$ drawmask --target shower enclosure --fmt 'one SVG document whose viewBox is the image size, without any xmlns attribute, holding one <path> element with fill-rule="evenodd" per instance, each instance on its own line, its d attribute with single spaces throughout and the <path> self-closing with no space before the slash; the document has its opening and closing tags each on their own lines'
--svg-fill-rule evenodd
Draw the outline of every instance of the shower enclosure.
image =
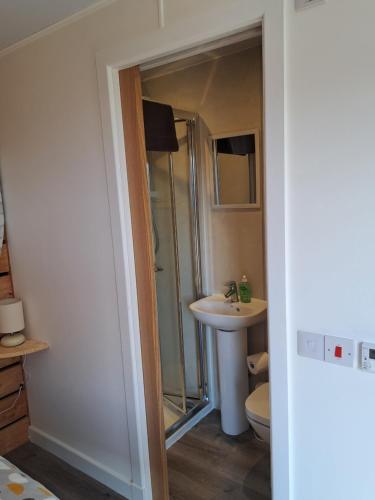
<svg viewBox="0 0 375 500">
<path fill-rule="evenodd" d="M 204 327 L 195 320 L 189 309 L 189 304 L 201 296 L 201 277 L 197 180 L 195 142 L 196 130 L 196 115 L 174 109 L 174 119 L 178 144 L 178 152 L 156 152 L 148 151 L 148 168 L 154 244 L 158 315 L 162 377 L 165 428 L 167 436 L 171 434 L 207 403 L 207 394 Z"/>
</svg>

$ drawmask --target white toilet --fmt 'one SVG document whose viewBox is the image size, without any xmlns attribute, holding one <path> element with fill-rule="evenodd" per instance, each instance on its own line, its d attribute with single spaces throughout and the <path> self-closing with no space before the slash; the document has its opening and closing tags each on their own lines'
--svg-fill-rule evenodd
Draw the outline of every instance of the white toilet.
<svg viewBox="0 0 375 500">
<path fill-rule="evenodd" d="M 270 423 L 269 400 L 269 382 L 260 385 L 250 394 L 245 403 L 246 409 L 246 415 L 250 424 L 258 436 L 267 443 L 270 443 Z"/>
</svg>

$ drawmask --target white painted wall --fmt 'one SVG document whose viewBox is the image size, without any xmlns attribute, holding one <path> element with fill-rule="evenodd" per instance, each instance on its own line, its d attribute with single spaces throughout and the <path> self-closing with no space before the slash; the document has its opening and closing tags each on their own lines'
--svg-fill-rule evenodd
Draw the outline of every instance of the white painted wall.
<svg viewBox="0 0 375 500">
<path fill-rule="evenodd" d="M 129 38 L 141 30 L 151 30 L 157 23 L 157 9 L 152 0 L 118 2 L 0 59 L 0 136 L 1 170 L 13 274 L 16 293 L 24 299 L 27 335 L 48 340 L 50 352 L 30 357 L 27 362 L 29 399 L 33 438 L 129 497 L 137 494 L 146 479 L 141 477 L 135 423 L 127 421 L 134 405 L 133 401 L 126 407 L 126 381 L 122 371 L 129 373 L 130 367 L 122 359 L 110 219 L 104 161 L 95 56 L 98 50 L 115 43 L 126 34 Z"/>
<path fill-rule="evenodd" d="M 296 356 L 296 330 L 300 329 L 362 340 L 375 341 L 374 297 L 375 293 L 375 231 L 374 226 L 375 200 L 374 191 L 375 97 L 374 30 L 375 4 L 370 0 L 328 0 L 324 5 L 295 14 L 293 7 L 294 0 L 287 1 L 287 189 L 289 322 L 292 405 L 291 431 L 294 444 L 294 468 L 292 475 L 295 489 L 293 498 L 307 500 L 363 500 L 373 495 L 373 450 L 375 443 L 373 432 L 375 407 L 373 375 L 363 374 L 357 368 L 348 369 Z"/>
<path fill-rule="evenodd" d="M 0 140 L 1 164 L 16 290 L 25 300 L 29 336 L 45 337 L 51 344 L 51 351 L 29 360 L 31 415 L 35 433 L 44 444 L 119 490 L 135 498 L 145 482 L 139 452 L 141 437 L 133 412 L 134 401 L 129 395 L 134 384 L 128 364 L 124 368 L 127 376 L 121 381 L 122 369 L 120 333 L 116 315 L 127 318 L 123 307 L 117 310 L 104 157 L 102 149 L 95 55 L 100 50 L 99 65 L 123 60 L 138 62 L 140 53 L 145 60 L 154 54 L 190 46 L 200 40 L 208 40 L 246 27 L 266 14 L 265 70 L 270 83 L 266 91 L 269 105 L 266 114 L 267 159 L 270 167 L 267 183 L 269 200 L 268 241 L 274 245 L 274 254 L 269 260 L 271 309 L 269 317 L 271 348 L 279 355 L 271 360 L 271 371 L 278 375 L 273 394 L 273 411 L 279 418 L 273 424 L 273 438 L 277 445 L 273 458 L 273 480 L 275 500 L 288 498 L 288 395 L 286 390 L 283 267 L 283 188 L 282 137 L 283 83 L 281 78 L 283 61 L 283 27 L 281 23 L 281 3 L 271 0 L 165 0 L 165 30 L 160 30 L 156 0 L 125 1 L 119 0 L 110 7 L 78 21 L 5 55 L 0 60 Z M 133 355 L 135 338 L 125 335 L 133 350 L 124 353 L 124 357 Z M 102 116 L 108 126 L 108 112 Z"/>
</svg>

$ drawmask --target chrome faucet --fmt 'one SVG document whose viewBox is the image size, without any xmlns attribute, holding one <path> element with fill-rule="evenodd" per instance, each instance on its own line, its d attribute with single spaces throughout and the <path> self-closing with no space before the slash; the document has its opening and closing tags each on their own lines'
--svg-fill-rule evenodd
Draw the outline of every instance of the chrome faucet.
<svg viewBox="0 0 375 500">
<path fill-rule="evenodd" d="M 236 281 L 230 281 L 226 283 L 225 282 L 225 286 L 229 287 L 228 290 L 224 295 L 227 300 L 227 302 L 233 302 L 231 303 L 239 302 L 238 292 L 237 285 Z"/>
</svg>

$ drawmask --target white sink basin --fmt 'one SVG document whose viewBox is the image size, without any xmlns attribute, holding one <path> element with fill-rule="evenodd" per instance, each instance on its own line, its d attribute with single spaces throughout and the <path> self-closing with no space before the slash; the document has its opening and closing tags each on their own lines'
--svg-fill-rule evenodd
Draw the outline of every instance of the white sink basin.
<svg viewBox="0 0 375 500">
<path fill-rule="evenodd" d="M 261 299 L 253 298 L 250 303 L 233 303 L 227 302 L 223 294 L 217 294 L 199 300 L 193 303 L 189 306 L 195 318 L 203 323 L 220 330 L 229 331 L 234 331 L 242 329 L 264 321 L 267 316 L 267 302 Z"/>
</svg>

